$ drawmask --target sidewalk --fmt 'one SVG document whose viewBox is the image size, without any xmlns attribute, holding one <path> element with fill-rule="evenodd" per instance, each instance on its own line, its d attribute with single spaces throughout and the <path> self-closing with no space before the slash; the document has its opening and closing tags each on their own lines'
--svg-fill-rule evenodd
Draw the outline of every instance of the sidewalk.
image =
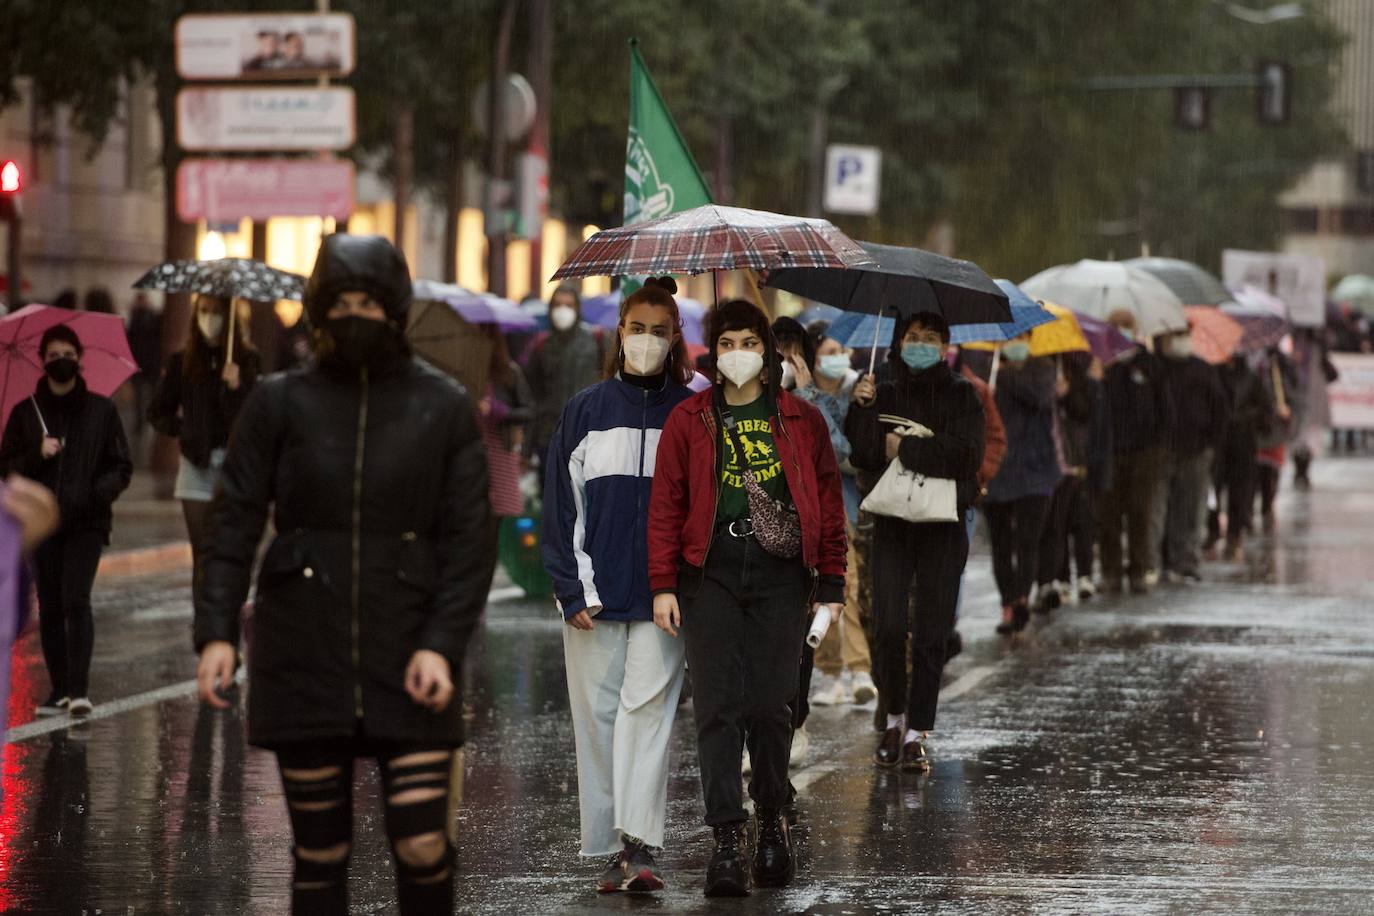
<svg viewBox="0 0 1374 916">
<path fill-rule="evenodd" d="M 130 486 L 114 504 L 114 519 L 111 543 L 102 558 L 98 573 L 99 577 L 166 573 L 191 564 L 191 549 L 187 540 L 180 501 L 156 499 L 154 474 L 146 470 L 135 470 Z"/>
</svg>

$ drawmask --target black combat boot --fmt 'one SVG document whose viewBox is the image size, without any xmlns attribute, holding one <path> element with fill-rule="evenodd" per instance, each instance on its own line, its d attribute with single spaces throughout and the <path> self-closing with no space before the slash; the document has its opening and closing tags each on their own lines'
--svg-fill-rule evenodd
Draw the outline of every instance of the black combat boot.
<svg viewBox="0 0 1374 916">
<path fill-rule="evenodd" d="M 725 896 L 748 896 L 750 892 L 749 873 L 746 864 L 744 822 L 713 826 L 716 847 L 707 869 L 704 894 L 708 897 Z"/>
<path fill-rule="evenodd" d="M 759 808 L 755 811 L 757 823 L 754 853 L 752 859 L 752 876 L 754 884 L 760 887 L 780 887 L 788 885 L 795 875 L 795 863 L 790 843 L 790 829 L 780 809 Z"/>
</svg>

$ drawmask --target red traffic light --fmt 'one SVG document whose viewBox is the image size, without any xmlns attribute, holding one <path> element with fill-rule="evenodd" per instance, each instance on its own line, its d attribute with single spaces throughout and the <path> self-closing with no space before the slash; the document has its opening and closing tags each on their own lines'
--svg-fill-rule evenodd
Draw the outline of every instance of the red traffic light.
<svg viewBox="0 0 1374 916">
<path fill-rule="evenodd" d="M 12 160 L 6 160 L 0 168 L 0 193 L 15 193 L 21 190 L 21 173 L 18 164 Z"/>
</svg>

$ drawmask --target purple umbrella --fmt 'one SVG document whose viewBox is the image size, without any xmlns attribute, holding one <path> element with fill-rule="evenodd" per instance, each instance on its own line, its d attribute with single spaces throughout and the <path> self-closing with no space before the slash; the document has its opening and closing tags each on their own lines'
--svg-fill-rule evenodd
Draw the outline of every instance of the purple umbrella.
<svg viewBox="0 0 1374 916">
<path fill-rule="evenodd" d="M 1074 311 L 1074 316 L 1094 356 L 1104 364 L 1108 364 L 1134 348 L 1135 344 L 1113 326 L 1105 321 Z"/>
<path fill-rule="evenodd" d="M 621 301 L 621 290 L 617 289 L 609 293 L 584 299 L 581 304 L 581 317 L 584 322 L 607 329 L 612 329 L 618 326 Z M 704 305 L 696 300 L 680 296 L 676 297 L 683 326 L 683 340 L 689 345 L 701 345 L 703 341 L 702 323 L 704 319 L 705 309 Z"/>
<path fill-rule="evenodd" d="M 1279 343 L 1289 332 L 1289 325 L 1284 317 L 1259 305 L 1248 305 L 1236 303 L 1229 303 L 1221 306 L 1221 311 L 1234 319 L 1240 324 L 1243 334 L 1237 346 L 1238 350 L 1246 353 L 1259 352 Z"/>
<path fill-rule="evenodd" d="M 473 292 L 457 285 L 417 279 L 413 285 L 415 298 L 446 303 L 466 321 L 472 324 L 496 324 L 502 332 L 531 330 L 537 326 L 537 320 L 525 312 L 513 301 L 488 293 Z"/>
</svg>

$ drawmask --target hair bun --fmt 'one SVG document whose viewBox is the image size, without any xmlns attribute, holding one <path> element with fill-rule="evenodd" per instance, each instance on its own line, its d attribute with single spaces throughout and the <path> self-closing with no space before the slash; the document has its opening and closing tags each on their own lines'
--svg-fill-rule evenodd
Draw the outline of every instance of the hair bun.
<svg viewBox="0 0 1374 916">
<path fill-rule="evenodd" d="M 650 277 L 646 279 L 645 284 L 659 287 L 674 296 L 678 291 L 678 287 L 674 279 L 670 276 L 666 275 L 658 278 Z"/>
</svg>

